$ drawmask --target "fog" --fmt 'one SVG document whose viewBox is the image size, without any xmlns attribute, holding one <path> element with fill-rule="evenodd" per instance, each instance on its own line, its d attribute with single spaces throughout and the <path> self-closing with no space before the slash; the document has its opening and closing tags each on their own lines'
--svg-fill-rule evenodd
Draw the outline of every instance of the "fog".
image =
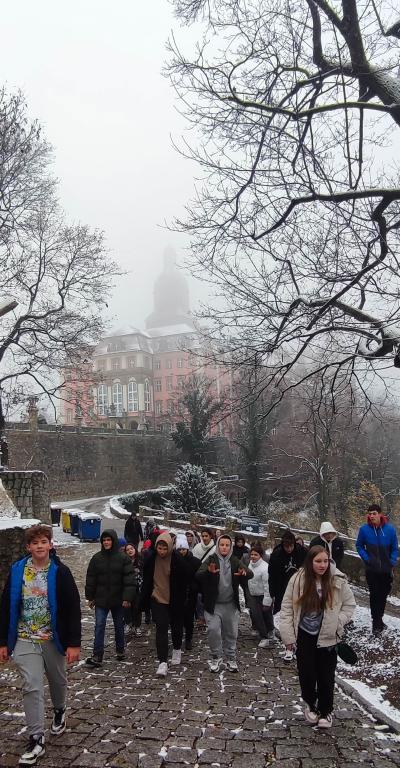
<svg viewBox="0 0 400 768">
<path fill-rule="evenodd" d="M 166 56 L 165 43 L 173 26 L 178 27 L 167 0 L 142 3 L 120 0 L 112 4 L 103 0 L 71 0 L 61 3 L 50 0 L 20 0 L 2 7 L 2 43 L 0 49 L 1 82 L 10 89 L 21 88 L 27 99 L 30 115 L 38 119 L 55 151 L 55 172 L 60 180 L 60 197 L 69 218 L 105 230 L 110 251 L 128 275 L 120 279 L 108 304 L 116 322 L 143 326 L 144 318 L 151 310 L 153 280 L 162 268 L 162 251 L 169 244 L 177 250 L 178 260 L 183 261 L 186 242 L 183 236 L 163 229 L 163 223 L 183 214 L 183 207 L 193 191 L 194 166 L 180 157 L 172 147 L 170 134 L 179 140 L 185 125 L 176 110 L 176 98 L 168 82 L 161 73 Z M 204 288 L 190 281 L 192 308 Z"/>
</svg>

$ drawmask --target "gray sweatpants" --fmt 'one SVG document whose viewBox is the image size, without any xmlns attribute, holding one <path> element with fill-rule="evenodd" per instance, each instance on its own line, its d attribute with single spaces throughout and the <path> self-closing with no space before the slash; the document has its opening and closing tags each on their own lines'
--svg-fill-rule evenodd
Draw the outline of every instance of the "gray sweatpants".
<svg viewBox="0 0 400 768">
<path fill-rule="evenodd" d="M 13 659 L 19 670 L 24 680 L 23 691 L 23 699 L 28 735 L 44 735 L 45 708 L 44 703 L 44 672 L 48 680 L 52 704 L 55 709 L 63 709 L 66 704 L 67 692 L 66 659 L 57 649 L 53 641 L 46 641 L 42 643 L 35 643 L 29 640 L 18 639 L 13 654 Z"/>
<path fill-rule="evenodd" d="M 236 646 L 238 633 L 240 613 L 233 602 L 227 603 L 216 603 L 213 615 L 205 611 L 204 614 L 207 625 L 207 637 L 211 653 L 214 658 L 218 658 L 235 659 L 236 653 Z"/>
</svg>

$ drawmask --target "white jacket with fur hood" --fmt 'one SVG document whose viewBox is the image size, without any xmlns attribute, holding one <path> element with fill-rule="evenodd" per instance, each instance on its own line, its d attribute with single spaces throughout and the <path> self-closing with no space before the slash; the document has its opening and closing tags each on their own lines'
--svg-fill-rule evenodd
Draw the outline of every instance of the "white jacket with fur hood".
<svg viewBox="0 0 400 768">
<path fill-rule="evenodd" d="M 342 635 L 346 624 L 351 620 L 356 606 L 356 602 L 345 575 L 337 570 L 333 576 L 333 596 L 332 607 L 326 606 L 317 642 L 317 647 L 330 647 L 336 644 Z M 290 580 L 284 595 L 281 608 L 279 628 L 282 640 L 285 645 L 296 644 L 298 629 L 301 616 L 301 607 L 298 601 L 303 591 L 304 585 L 304 571 L 302 567 Z"/>
</svg>

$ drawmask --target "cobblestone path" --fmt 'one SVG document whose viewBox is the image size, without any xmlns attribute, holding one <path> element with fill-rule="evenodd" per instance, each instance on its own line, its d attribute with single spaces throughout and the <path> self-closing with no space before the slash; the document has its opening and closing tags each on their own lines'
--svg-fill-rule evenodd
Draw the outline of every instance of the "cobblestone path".
<svg viewBox="0 0 400 768">
<path fill-rule="evenodd" d="M 218 766 L 234 768 L 264 768 L 270 765 L 280 768 L 349 768 L 361 765 L 388 768 L 400 765 L 400 737 L 377 731 L 371 718 L 350 699 L 337 691 L 334 726 L 330 732 L 322 733 L 303 722 L 296 672 L 294 665 L 284 665 L 279 649 L 273 651 L 257 649 L 257 639 L 251 636 L 247 617 L 242 617 L 240 629 L 239 653 L 240 673 L 212 675 L 207 666 L 208 652 L 204 633 L 196 633 L 194 651 L 183 653 L 183 664 L 171 670 L 166 679 L 156 679 L 153 630 L 145 626 L 143 637 L 131 640 L 127 650 L 127 663 L 117 663 L 110 633 L 102 670 L 88 670 L 82 662 L 69 671 L 68 729 L 58 738 L 47 735 L 46 754 L 40 761 L 41 768 L 85 768 L 148 768 L 194 766 Z M 25 742 L 24 723 L 19 678 L 11 664 L 0 671 L 0 768 L 16 766 Z M 98 544 L 64 548 L 59 554 L 71 568 L 81 589 L 88 559 L 98 548 Z M 83 658 L 90 654 L 93 635 L 93 615 L 85 606 Z"/>
</svg>

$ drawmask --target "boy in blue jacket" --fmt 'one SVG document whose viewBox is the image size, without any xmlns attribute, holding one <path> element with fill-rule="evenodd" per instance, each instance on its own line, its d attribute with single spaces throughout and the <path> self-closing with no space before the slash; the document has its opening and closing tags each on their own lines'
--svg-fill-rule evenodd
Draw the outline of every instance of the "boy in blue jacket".
<svg viewBox="0 0 400 768">
<path fill-rule="evenodd" d="M 70 570 L 56 557 L 50 557 L 52 546 L 52 529 L 39 523 L 26 531 L 27 556 L 12 565 L 1 599 L 0 610 L 0 662 L 5 663 L 11 655 L 24 680 L 23 697 L 29 740 L 28 747 L 18 762 L 20 766 L 33 766 L 45 752 L 44 737 L 44 671 L 48 679 L 50 692 L 54 711 L 51 733 L 56 736 L 64 732 L 66 725 L 65 713 L 67 692 L 66 663 L 79 661 L 81 638 L 81 617 L 79 593 Z"/>
<path fill-rule="evenodd" d="M 359 530 L 356 544 L 357 550 L 366 567 L 366 578 L 370 594 L 370 606 L 372 621 L 372 628 L 373 634 L 380 634 L 385 628 L 383 621 L 387 598 L 391 590 L 393 578 L 393 570 L 397 563 L 398 555 L 398 547 L 397 536 L 395 528 L 387 522 L 387 517 L 383 515 L 379 504 L 373 504 L 368 507 L 367 523 L 361 526 Z"/>
</svg>

